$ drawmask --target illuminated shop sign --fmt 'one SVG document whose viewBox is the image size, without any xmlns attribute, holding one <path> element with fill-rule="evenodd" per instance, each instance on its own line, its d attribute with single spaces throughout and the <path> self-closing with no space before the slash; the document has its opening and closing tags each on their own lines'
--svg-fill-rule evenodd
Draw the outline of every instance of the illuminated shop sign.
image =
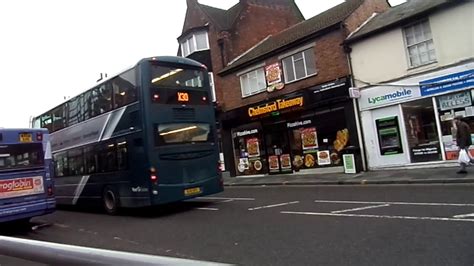
<svg viewBox="0 0 474 266">
<path fill-rule="evenodd" d="M 470 69 L 470 70 L 454 73 L 447 75 L 428 80 L 424 80 L 420 82 L 421 91 L 421 95 L 424 96 L 436 94 L 455 90 L 467 88 L 474 86 L 474 69 Z"/>
<path fill-rule="evenodd" d="M 302 96 L 293 98 L 285 99 L 279 99 L 261 106 L 253 107 L 248 108 L 248 113 L 249 117 L 254 117 L 259 116 L 286 109 L 293 107 L 302 107 L 304 103 L 303 98 Z"/>
<path fill-rule="evenodd" d="M 307 125 L 312 123 L 312 121 L 310 120 L 303 120 L 305 121 L 301 121 L 289 122 L 287 124 L 287 128 L 293 128 L 302 126 Z"/>
<path fill-rule="evenodd" d="M 258 133 L 258 129 L 253 129 L 249 130 L 245 130 L 236 132 L 236 136 L 239 137 L 245 136 Z"/>
</svg>

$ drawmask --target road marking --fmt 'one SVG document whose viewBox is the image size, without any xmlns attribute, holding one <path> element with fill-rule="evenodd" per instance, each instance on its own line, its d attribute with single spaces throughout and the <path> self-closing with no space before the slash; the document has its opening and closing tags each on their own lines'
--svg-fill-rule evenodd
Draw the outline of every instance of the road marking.
<svg viewBox="0 0 474 266">
<path fill-rule="evenodd" d="M 231 202 L 235 200 L 233 199 L 229 199 L 221 201 L 223 203 Z"/>
<path fill-rule="evenodd" d="M 402 216 L 380 215 L 351 214 L 335 213 L 326 213 L 306 212 L 283 211 L 279 213 L 286 214 L 308 215 L 319 216 L 325 216 L 348 217 L 368 218 L 391 219 L 396 219 L 417 220 L 421 220 L 442 221 L 446 221 L 467 222 L 474 222 L 474 219 L 461 219 L 453 218 L 431 217 L 424 217 Z"/>
<path fill-rule="evenodd" d="M 456 215 L 452 217 L 454 218 L 463 218 L 470 217 L 474 217 L 474 213 L 469 213 L 471 214 L 466 214 Z"/>
<path fill-rule="evenodd" d="M 204 208 L 197 208 L 195 209 L 202 210 L 213 211 L 217 211 L 220 209 L 216 208 L 206 208 L 202 207 Z"/>
<path fill-rule="evenodd" d="M 347 204 L 345 203 L 360 204 L 379 204 L 400 205 L 410 205 L 431 206 L 463 206 L 461 207 L 470 206 L 474 206 L 474 204 L 468 203 L 425 203 L 405 202 L 379 202 L 359 201 L 345 201 L 325 200 L 315 200 L 316 203 L 342 203 Z"/>
<path fill-rule="evenodd" d="M 244 201 L 252 201 L 256 199 L 254 198 L 234 198 L 218 197 L 200 197 L 197 199 L 201 199 L 218 200 L 235 200 L 239 201 L 237 200 Z"/>
<path fill-rule="evenodd" d="M 386 207 L 391 205 L 388 204 L 384 204 L 380 205 L 376 205 L 363 207 L 357 208 L 347 209 L 343 210 L 333 211 L 330 213 L 339 213 L 355 211 L 362 210 L 370 209 L 375 208 Z"/>
<path fill-rule="evenodd" d="M 276 207 L 289 205 L 292 204 L 296 204 L 300 202 L 298 201 L 292 201 L 294 202 L 289 202 L 277 204 L 270 205 L 257 207 L 247 209 L 250 211 L 261 209 Z"/>
</svg>

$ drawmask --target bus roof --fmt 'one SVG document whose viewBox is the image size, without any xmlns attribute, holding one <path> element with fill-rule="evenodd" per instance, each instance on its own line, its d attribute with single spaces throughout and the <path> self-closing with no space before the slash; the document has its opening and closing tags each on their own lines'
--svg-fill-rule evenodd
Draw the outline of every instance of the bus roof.
<svg viewBox="0 0 474 266">
<path fill-rule="evenodd" d="M 44 128 L 40 128 L 36 129 L 32 128 L 0 128 L 0 144 L 12 144 L 19 143 L 20 141 L 20 134 L 24 134 L 29 135 L 29 140 L 24 141 L 26 142 L 33 143 L 41 143 L 43 139 L 44 136 L 48 134 L 48 130 Z M 42 135 L 41 138 L 38 138 L 39 135 Z"/>
<path fill-rule="evenodd" d="M 65 103 L 66 103 L 85 92 L 92 89 L 97 87 L 106 82 L 116 77 L 133 68 L 137 65 L 141 63 L 147 62 L 154 61 L 172 64 L 184 64 L 196 67 L 204 68 L 208 69 L 205 65 L 197 61 L 183 57 L 177 56 L 156 56 L 140 59 L 137 64 L 131 66 L 121 71 L 117 73 L 119 74 L 109 76 L 87 89 L 82 91 L 82 92 L 75 96 L 65 100 L 47 111 L 33 117 L 33 119 L 36 119 L 47 112 L 51 111 Z"/>
<path fill-rule="evenodd" d="M 48 130 L 44 128 L 0 128 L 0 133 L 11 134 L 22 132 L 39 132 L 47 134 L 48 132 Z"/>
<path fill-rule="evenodd" d="M 139 61 L 139 63 L 146 61 L 154 61 L 166 63 L 175 64 L 185 64 L 198 67 L 205 68 L 207 68 L 203 64 L 197 61 L 188 58 L 176 56 L 155 56 L 157 57 L 153 57 L 145 58 Z"/>
</svg>

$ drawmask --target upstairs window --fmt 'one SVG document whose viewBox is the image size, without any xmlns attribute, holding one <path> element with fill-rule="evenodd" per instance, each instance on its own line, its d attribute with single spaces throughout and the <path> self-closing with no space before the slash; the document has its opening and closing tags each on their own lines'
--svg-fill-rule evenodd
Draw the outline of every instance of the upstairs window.
<svg viewBox="0 0 474 266">
<path fill-rule="evenodd" d="M 410 67 L 415 67 L 431 63 L 436 61 L 435 49 L 430 27 L 428 20 L 423 21 L 404 28 L 404 32 L 405 40 Z"/>
<path fill-rule="evenodd" d="M 313 48 L 300 52 L 292 55 L 282 60 L 284 73 L 285 77 L 285 82 L 288 83 L 316 74 L 316 70 L 314 50 Z"/>
<path fill-rule="evenodd" d="M 253 95 L 262 92 L 266 90 L 266 83 L 264 70 L 263 68 L 259 68 L 259 69 L 249 72 L 240 76 L 240 81 L 241 87 L 242 97 L 245 97 Z"/>
<path fill-rule="evenodd" d="M 194 52 L 204 50 L 208 50 L 209 48 L 208 36 L 207 32 L 196 32 L 187 37 L 185 40 L 180 43 L 182 55 L 185 57 L 193 53 Z"/>
</svg>

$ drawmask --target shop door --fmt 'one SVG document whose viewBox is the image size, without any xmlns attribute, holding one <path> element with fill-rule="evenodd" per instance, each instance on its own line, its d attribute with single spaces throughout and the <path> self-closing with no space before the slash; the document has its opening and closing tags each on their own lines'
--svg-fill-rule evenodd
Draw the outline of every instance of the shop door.
<svg viewBox="0 0 474 266">
<path fill-rule="evenodd" d="M 286 173 L 290 173 L 293 171 L 292 168 L 290 154 L 290 145 L 289 140 L 288 133 L 285 129 L 276 127 L 274 128 L 269 128 L 266 133 L 265 140 L 269 173 L 272 174 Z"/>
</svg>

